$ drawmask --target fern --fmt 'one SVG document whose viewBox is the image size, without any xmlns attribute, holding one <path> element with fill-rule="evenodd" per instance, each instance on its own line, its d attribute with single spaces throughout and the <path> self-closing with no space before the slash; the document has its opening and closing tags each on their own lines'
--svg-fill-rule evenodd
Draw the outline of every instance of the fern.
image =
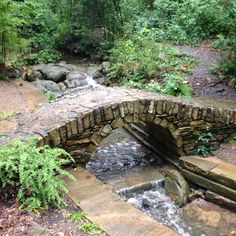
<svg viewBox="0 0 236 236">
<path fill-rule="evenodd" d="M 26 143 L 18 141 L 8 144 L 0 148 L 0 184 L 4 187 L 8 185 L 14 186 L 18 188 L 18 198 L 22 205 L 22 207 L 26 207 L 29 211 L 34 211 L 39 208 L 43 208 L 47 209 L 49 205 L 52 205 L 59 208 L 66 206 L 63 197 L 67 192 L 66 184 L 63 180 L 57 177 L 57 175 L 63 175 L 73 179 L 73 176 L 63 169 L 62 166 L 73 161 L 72 157 L 63 149 L 56 148 L 52 148 L 48 146 L 40 147 L 36 147 L 37 139 L 29 139 Z"/>
</svg>

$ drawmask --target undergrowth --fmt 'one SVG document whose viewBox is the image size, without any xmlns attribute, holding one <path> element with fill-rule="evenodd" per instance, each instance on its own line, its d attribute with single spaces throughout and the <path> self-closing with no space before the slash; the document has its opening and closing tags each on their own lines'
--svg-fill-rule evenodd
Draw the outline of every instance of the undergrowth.
<svg viewBox="0 0 236 236">
<path fill-rule="evenodd" d="M 187 75 L 196 64 L 196 62 L 192 57 L 179 53 L 172 47 L 166 44 L 156 42 L 153 36 L 153 31 L 144 28 L 135 34 L 128 35 L 124 38 L 117 41 L 111 51 L 110 58 L 112 64 L 107 75 L 113 79 L 118 80 L 121 84 L 150 91 L 163 93 L 176 96 L 182 95 L 187 96 L 191 96 L 192 90 L 185 80 Z"/>
<path fill-rule="evenodd" d="M 18 192 L 17 198 L 21 204 L 21 207 L 26 208 L 30 211 L 36 211 L 40 208 L 47 209 L 51 205 L 60 208 L 64 207 L 65 203 L 63 198 L 67 191 L 66 185 L 64 181 L 57 176 L 59 175 L 63 175 L 73 179 L 72 175 L 71 175 L 61 167 L 73 161 L 72 157 L 63 149 L 56 148 L 52 148 L 48 146 L 40 147 L 37 146 L 37 138 L 27 140 L 27 142 L 19 141 L 15 141 L 0 148 L 0 183 L 1 187 L 11 186 L 17 188 Z"/>
<path fill-rule="evenodd" d="M 86 217 L 86 213 L 84 212 L 74 212 L 70 214 L 68 218 L 71 221 L 84 223 L 80 227 L 83 232 L 88 234 L 92 236 L 100 236 L 105 235 L 105 233 L 101 226 L 99 224 L 95 223 L 91 223 Z"/>
</svg>

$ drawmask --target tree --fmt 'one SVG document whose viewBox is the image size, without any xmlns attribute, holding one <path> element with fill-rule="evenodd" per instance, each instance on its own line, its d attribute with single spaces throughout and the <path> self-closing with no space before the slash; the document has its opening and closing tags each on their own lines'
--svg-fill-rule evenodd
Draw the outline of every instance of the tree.
<svg viewBox="0 0 236 236">
<path fill-rule="evenodd" d="M 5 69 L 8 56 L 22 49 L 22 48 L 25 44 L 25 42 L 20 34 L 20 27 L 21 27 L 23 23 L 23 19 L 20 19 L 18 15 L 20 8 L 21 4 L 20 3 L 9 0 L 1 0 L 0 3 L 0 26 L 1 24 L 0 31 L 0 73 L 2 73 Z"/>
</svg>

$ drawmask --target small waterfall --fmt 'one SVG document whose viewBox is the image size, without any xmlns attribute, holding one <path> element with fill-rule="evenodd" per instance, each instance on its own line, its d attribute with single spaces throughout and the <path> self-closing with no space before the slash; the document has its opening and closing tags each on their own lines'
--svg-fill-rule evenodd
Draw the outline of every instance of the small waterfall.
<svg viewBox="0 0 236 236">
<path fill-rule="evenodd" d="M 183 216 L 182 210 L 171 200 L 169 196 L 166 195 L 164 188 L 164 180 L 156 180 L 158 181 L 153 181 L 136 185 L 119 190 L 118 192 L 122 198 L 135 207 L 142 211 L 146 213 L 161 223 L 173 229 L 182 236 L 189 236 L 193 235 L 200 236 L 205 236 L 206 234 L 199 228 L 193 228 L 188 226 Z"/>
</svg>

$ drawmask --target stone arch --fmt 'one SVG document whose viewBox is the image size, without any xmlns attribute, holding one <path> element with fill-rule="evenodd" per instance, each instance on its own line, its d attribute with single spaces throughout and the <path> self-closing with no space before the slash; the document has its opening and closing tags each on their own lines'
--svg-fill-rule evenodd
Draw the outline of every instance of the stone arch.
<svg viewBox="0 0 236 236">
<path fill-rule="evenodd" d="M 77 114 L 74 118 L 58 126 L 47 133 L 40 142 L 40 145 L 49 144 L 55 146 L 62 146 L 68 148 L 73 151 L 73 146 L 81 146 L 85 152 L 93 152 L 103 139 L 109 135 L 113 129 L 121 127 L 125 125 L 140 122 L 149 122 L 169 131 L 171 136 L 175 140 L 179 155 L 189 155 L 195 152 L 197 135 L 205 130 L 208 125 L 211 124 L 211 131 L 216 139 L 210 145 L 217 145 L 226 137 L 236 130 L 236 113 L 231 111 L 221 111 L 217 108 L 213 108 L 194 106 L 190 103 L 185 103 L 180 100 L 176 101 L 172 99 L 166 100 L 166 98 L 161 100 L 149 99 L 132 99 L 129 101 L 114 103 L 105 106 L 101 106 L 89 109 L 87 112 Z"/>
<path fill-rule="evenodd" d="M 133 123 L 142 122 L 148 122 L 165 129 L 167 129 L 175 141 L 178 148 L 178 154 L 183 155 L 183 141 L 175 125 L 168 121 L 165 117 L 161 117 L 145 106 L 146 101 L 144 102 L 136 101 L 134 102 L 124 102 L 120 104 L 114 104 L 110 106 L 97 108 L 85 113 L 70 121 L 50 131 L 41 142 L 42 144 L 49 144 L 55 146 L 61 146 L 71 152 L 73 152 L 75 147 L 81 146 L 81 153 L 92 153 L 99 146 L 103 139 L 110 135 L 113 130 Z M 135 106 L 139 108 L 138 112 L 135 112 Z M 148 107 L 152 106 L 151 101 Z M 141 105 L 144 109 L 140 110 Z"/>
</svg>

